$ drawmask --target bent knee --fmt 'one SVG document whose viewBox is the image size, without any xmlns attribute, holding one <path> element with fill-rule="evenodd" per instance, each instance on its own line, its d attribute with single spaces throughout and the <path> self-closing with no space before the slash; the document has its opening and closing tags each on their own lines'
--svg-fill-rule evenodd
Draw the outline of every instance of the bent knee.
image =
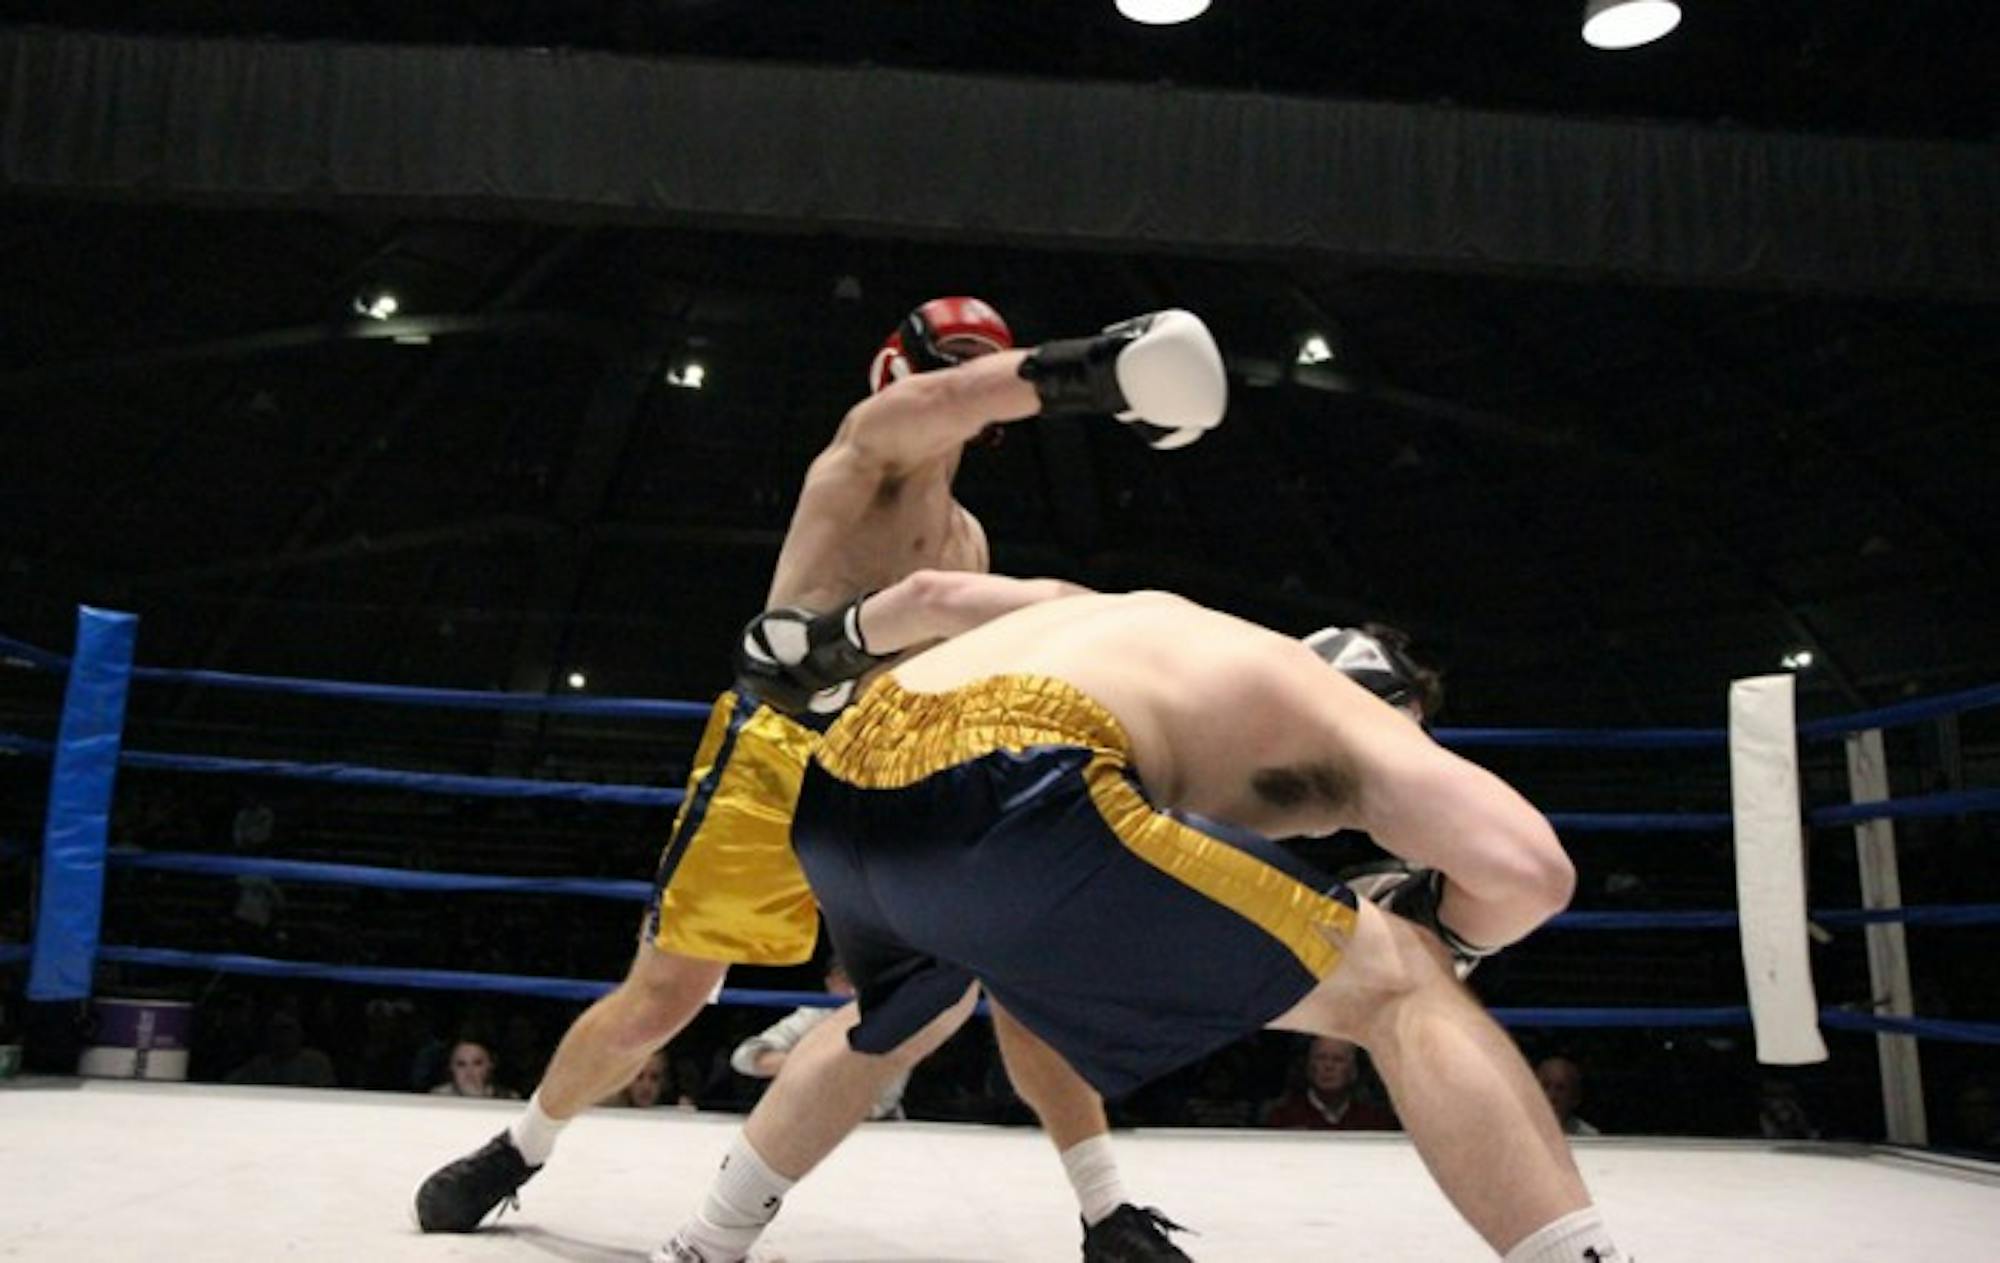
<svg viewBox="0 0 2000 1263">
<path fill-rule="evenodd" d="M 641 1042 L 659 1042 L 671 1037 L 707 1004 L 726 974 L 728 965 L 646 948 L 613 994 L 625 1018 L 624 1024 L 634 1040 Z"/>
</svg>

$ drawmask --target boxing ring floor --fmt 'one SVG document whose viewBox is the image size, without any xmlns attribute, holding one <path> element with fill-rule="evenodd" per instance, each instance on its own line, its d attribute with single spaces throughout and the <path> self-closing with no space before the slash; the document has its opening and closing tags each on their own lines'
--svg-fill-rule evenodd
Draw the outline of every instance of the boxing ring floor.
<svg viewBox="0 0 2000 1263">
<path fill-rule="evenodd" d="M 433 1166 L 482 1142 L 509 1122 L 518 1104 L 388 1094 L 29 1078 L 0 1087 L 0 1259 L 332 1261 L 490 1260 L 637 1263 L 696 1204 L 740 1118 L 664 1111 L 597 1111 L 566 1132 L 558 1159 L 524 1189 L 524 1208 L 476 1237 L 423 1237 L 410 1223 L 411 1190 Z M 1861 1147 L 1615 1139 L 1580 1141 L 1577 1156 L 1621 1243 L 1643 1263 L 1731 1258 L 1832 1261 L 1994 1258 L 2000 1236 L 2000 1166 Z M 1129 1190 L 1203 1233 L 1180 1240 L 1203 1263 L 1300 1260 L 1476 1260 L 1490 1257 L 1436 1191 L 1403 1137 L 1159 1130 L 1116 1137 Z M 766 1240 L 765 1255 L 792 1263 L 1075 1259 L 1079 1243 L 1069 1192 L 1047 1143 L 1035 1131 L 927 1124 L 867 1126 L 794 1193 Z"/>
</svg>

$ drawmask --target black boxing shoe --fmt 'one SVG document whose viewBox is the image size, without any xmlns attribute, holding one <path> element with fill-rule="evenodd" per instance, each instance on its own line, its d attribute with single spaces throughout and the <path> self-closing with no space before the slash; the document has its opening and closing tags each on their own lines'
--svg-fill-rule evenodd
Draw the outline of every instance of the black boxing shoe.
<svg viewBox="0 0 2000 1263">
<path fill-rule="evenodd" d="M 1147 1260 L 1190 1260 L 1189 1256 L 1171 1243 L 1165 1233 L 1190 1231 L 1167 1218 L 1157 1210 L 1125 1203 L 1094 1225 L 1085 1224 L 1082 1257 L 1087 1263 L 1140 1263 Z"/>
<path fill-rule="evenodd" d="M 505 1130 L 480 1149 L 437 1170 L 426 1179 L 416 1193 L 414 1208 L 418 1227 L 425 1233 L 466 1233 L 474 1231 L 486 1217 L 504 1202 L 518 1207 L 517 1190 L 541 1168 L 529 1166 Z"/>
<path fill-rule="evenodd" d="M 1444 876 L 1439 870 L 1413 866 L 1401 860 L 1393 859 L 1355 866 L 1338 874 L 1336 879 L 1354 893 L 1375 903 L 1378 907 L 1428 929 L 1441 940 L 1451 956 L 1456 976 L 1464 980 L 1480 962 L 1498 950 L 1471 945 L 1439 920 L 1438 909 L 1443 896 Z"/>
</svg>

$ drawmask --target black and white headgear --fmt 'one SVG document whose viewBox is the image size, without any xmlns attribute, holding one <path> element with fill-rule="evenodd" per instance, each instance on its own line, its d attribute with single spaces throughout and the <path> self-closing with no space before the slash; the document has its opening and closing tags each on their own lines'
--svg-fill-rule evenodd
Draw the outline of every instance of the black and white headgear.
<svg viewBox="0 0 2000 1263">
<path fill-rule="evenodd" d="M 1304 643 L 1329 664 L 1392 706 L 1422 705 L 1419 667 L 1398 648 L 1357 628 L 1326 627 L 1304 638 Z"/>
</svg>

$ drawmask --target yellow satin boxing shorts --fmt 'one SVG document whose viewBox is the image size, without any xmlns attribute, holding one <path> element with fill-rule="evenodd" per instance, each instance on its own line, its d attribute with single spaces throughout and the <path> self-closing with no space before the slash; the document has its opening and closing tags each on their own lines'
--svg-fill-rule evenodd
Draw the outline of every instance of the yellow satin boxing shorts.
<svg viewBox="0 0 2000 1263">
<path fill-rule="evenodd" d="M 749 965 L 787 965 L 809 961 L 816 946 L 818 907 L 791 847 L 791 823 L 806 766 L 820 734 L 734 688 L 717 699 L 703 732 L 685 797 L 660 860 L 647 934 L 657 948 L 686 956 Z"/>
</svg>

